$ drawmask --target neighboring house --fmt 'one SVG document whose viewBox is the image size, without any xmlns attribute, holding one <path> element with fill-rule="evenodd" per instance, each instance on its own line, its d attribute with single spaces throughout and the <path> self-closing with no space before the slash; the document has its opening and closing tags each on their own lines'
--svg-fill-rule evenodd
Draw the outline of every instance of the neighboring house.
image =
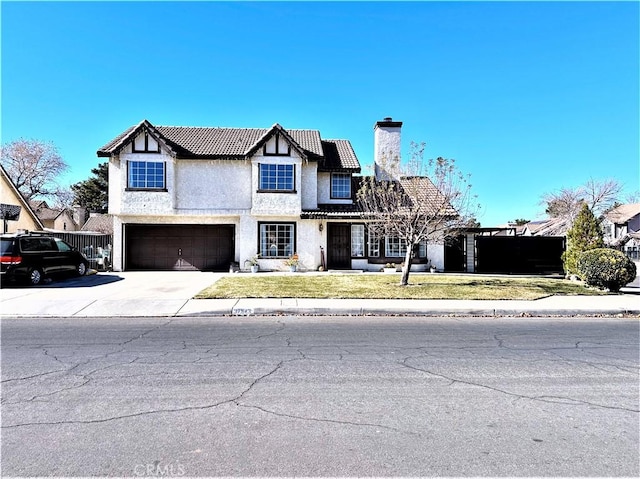
<svg viewBox="0 0 640 479">
<path fill-rule="evenodd" d="M 200 269 L 227 270 L 233 262 L 245 267 L 245 261 L 258 253 L 262 269 L 285 270 L 284 260 L 295 253 L 299 256 L 301 269 L 313 270 L 326 263 L 326 268 L 377 270 L 386 262 L 402 262 L 404 254 L 402 243 L 395 238 L 376 238 L 369 235 L 355 201 L 360 164 L 349 141 L 322 139 L 318 130 L 288 130 L 277 124 L 265 129 L 155 126 L 146 120 L 128 129 L 98 150 L 97 155 L 109 160 L 109 212 L 113 217 L 114 244 L 112 268 L 116 271 L 131 269 L 163 270 Z M 374 126 L 375 152 L 399 156 L 401 123 L 386 119 Z M 429 244 L 429 259 L 440 269 L 443 265 L 443 245 Z M 427 244 L 420 248 L 417 264 L 426 267 Z"/>
<path fill-rule="evenodd" d="M 106 214 L 94 213 L 90 213 L 89 217 L 80 230 L 84 231 L 96 232 L 113 235 L 113 219 L 112 215 Z"/>
<path fill-rule="evenodd" d="M 602 223 L 605 244 L 623 251 L 629 256 L 634 259 L 638 259 L 640 248 L 640 203 L 624 204 L 613 209 L 605 214 Z"/>
<path fill-rule="evenodd" d="M 518 235 L 525 236 L 565 236 L 570 227 L 570 223 L 569 219 L 559 218 L 549 218 L 549 219 L 530 221 L 519 231 Z"/>
<path fill-rule="evenodd" d="M 79 208 L 80 212 L 66 209 L 50 208 L 46 201 L 40 200 L 30 202 L 31 207 L 38 217 L 46 229 L 56 231 L 76 231 L 81 229 L 82 223 L 84 223 L 84 210 Z"/>
<path fill-rule="evenodd" d="M 22 196 L 13 182 L 9 177 L 5 169 L 0 164 L 0 174 L 1 178 L 0 185 L 0 212 L 2 216 L 2 233 L 12 233 L 21 230 L 36 231 L 41 230 L 45 227 L 30 206 L 28 202 Z"/>
</svg>

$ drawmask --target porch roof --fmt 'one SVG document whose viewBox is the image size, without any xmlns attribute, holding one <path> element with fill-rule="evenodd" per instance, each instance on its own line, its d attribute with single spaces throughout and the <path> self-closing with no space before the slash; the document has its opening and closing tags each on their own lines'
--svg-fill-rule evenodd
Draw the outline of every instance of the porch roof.
<svg viewBox="0 0 640 479">
<path fill-rule="evenodd" d="M 301 219 L 363 219 L 363 213 L 359 208 L 357 204 L 319 204 L 318 209 L 310 210 L 303 210 L 301 214 Z"/>
</svg>

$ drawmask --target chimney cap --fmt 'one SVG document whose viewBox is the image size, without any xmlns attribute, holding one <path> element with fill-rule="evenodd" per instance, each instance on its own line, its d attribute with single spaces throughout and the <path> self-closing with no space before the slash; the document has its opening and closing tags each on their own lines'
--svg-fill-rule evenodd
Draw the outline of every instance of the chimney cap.
<svg viewBox="0 0 640 479">
<path fill-rule="evenodd" d="M 403 123 L 404 122 L 398 121 L 393 121 L 392 117 L 386 117 L 381 121 L 377 121 L 375 127 L 401 127 Z"/>
</svg>

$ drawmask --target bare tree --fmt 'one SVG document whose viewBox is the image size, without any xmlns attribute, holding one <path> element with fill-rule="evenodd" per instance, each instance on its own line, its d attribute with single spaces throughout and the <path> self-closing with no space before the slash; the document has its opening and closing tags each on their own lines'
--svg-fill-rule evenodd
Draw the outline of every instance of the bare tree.
<svg viewBox="0 0 640 479">
<path fill-rule="evenodd" d="M 37 140 L 19 139 L 1 146 L 0 160 L 7 173 L 20 192 L 27 201 L 36 197 L 55 198 L 61 190 L 57 181 L 59 177 L 69 169 L 68 165 L 62 158 L 53 144 Z"/>
<path fill-rule="evenodd" d="M 591 177 L 585 184 L 575 188 L 563 188 L 557 191 L 543 194 L 541 199 L 541 203 L 546 206 L 546 213 L 550 216 L 556 218 L 565 218 L 573 222 L 584 202 L 597 217 L 612 207 L 618 200 L 623 188 L 621 184 L 615 179 L 596 180 Z"/>
<path fill-rule="evenodd" d="M 404 242 L 406 249 L 400 285 L 407 286 L 412 262 L 416 251 L 422 241 L 443 242 L 445 237 L 454 230 L 461 230 L 475 223 L 475 217 L 480 207 L 476 202 L 476 197 L 471 194 L 469 177 L 462 174 L 455 164 L 455 160 L 442 158 L 424 160 L 425 143 L 412 143 L 409 163 L 399 167 L 400 173 L 398 179 L 379 180 L 372 176 L 364 177 L 357 195 L 357 199 L 365 218 L 370 232 L 378 236 L 386 235 L 398 238 Z M 392 159 L 394 164 L 398 164 L 397 159 Z"/>
<path fill-rule="evenodd" d="M 623 189 L 623 185 L 615 179 L 611 179 L 595 180 L 591 177 L 582 187 L 584 192 L 585 200 L 587 204 L 595 215 L 600 215 L 612 207 L 618 201 Z"/>
</svg>

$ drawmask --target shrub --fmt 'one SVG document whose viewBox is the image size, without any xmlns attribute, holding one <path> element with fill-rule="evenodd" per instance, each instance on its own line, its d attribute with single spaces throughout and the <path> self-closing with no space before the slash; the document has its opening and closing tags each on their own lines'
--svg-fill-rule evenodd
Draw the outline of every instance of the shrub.
<svg viewBox="0 0 640 479">
<path fill-rule="evenodd" d="M 634 280 L 636 273 L 636 266 L 626 255 L 619 251 L 607 248 L 596 248 L 582 253 L 579 257 L 577 264 L 578 274 L 588 285 L 596 286 L 602 288 L 606 288 L 612 291 L 617 292 L 622 287 Z"/>
</svg>

